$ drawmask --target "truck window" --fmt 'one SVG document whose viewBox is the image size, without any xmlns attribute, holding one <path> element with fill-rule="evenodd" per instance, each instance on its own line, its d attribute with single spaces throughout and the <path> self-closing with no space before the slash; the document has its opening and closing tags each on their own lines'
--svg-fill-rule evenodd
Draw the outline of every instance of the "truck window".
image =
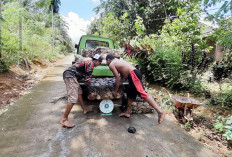
<svg viewBox="0 0 232 157">
<path fill-rule="evenodd" d="M 85 47 L 88 48 L 95 48 L 100 46 L 101 47 L 109 47 L 109 43 L 104 41 L 90 40 L 86 40 L 86 44 Z"/>
</svg>

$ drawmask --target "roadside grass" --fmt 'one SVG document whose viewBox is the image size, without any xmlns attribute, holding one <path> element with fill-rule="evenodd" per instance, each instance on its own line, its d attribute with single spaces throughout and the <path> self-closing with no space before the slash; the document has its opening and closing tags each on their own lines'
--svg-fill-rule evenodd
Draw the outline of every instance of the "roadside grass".
<svg viewBox="0 0 232 157">
<path fill-rule="evenodd" d="M 167 88 L 156 85 L 145 85 L 147 86 L 146 90 L 151 94 L 152 94 L 162 109 L 168 113 L 168 117 L 174 120 L 180 127 L 184 129 L 192 136 L 201 142 L 205 145 L 210 149 L 221 156 L 232 156 L 231 140 L 226 139 L 229 137 L 225 137 L 226 129 L 226 125 L 219 117 L 222 119 L 229 119 L 232 115 L 232 108 L 226 108 L 221 104 L 211 104 L 211 99 L 215 98 L 218 94 L 232 91 L 232 79 L 225 79 L 219 83 L 215 82 L 210 82 L 206 79 L 202 78 L 201 83 L 202 87 L 208 90 L 211 94 L 211 98 L 205 98 L 203 93 L 200 97 L 196 97 L 192 94 L 190 94 L 190 97 L 200 101 L 206 105 L 201 106 L 194 110 L 192 120 L 184 124 L 179 123 L 178 119 L 174 116 L 175 107 L 171 99 L 171 95 L 187 96 L 188 91 L 174 91 Z M 219 131 L 217 130 L 218 124 L 221 124 L 221 128 L 224 130 Z"/>
</svg>

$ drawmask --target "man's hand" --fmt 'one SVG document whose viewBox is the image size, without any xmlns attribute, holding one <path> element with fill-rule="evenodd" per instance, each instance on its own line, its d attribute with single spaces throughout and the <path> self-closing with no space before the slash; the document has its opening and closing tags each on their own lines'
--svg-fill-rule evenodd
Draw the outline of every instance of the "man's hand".
<svg viewBox="0 0 232 157">
<path fill-rule="evenodd" d="M 115 92 L 112 93 L 114 97 L 117 97 L 118 92 L 113 91 Z"/>
<path fill-rule="evenodd" d="M 97 94 L 96 93 L 92 93 L 88 95 L 88 99 L 91 100 L 95 100 Z"/>
</svg>

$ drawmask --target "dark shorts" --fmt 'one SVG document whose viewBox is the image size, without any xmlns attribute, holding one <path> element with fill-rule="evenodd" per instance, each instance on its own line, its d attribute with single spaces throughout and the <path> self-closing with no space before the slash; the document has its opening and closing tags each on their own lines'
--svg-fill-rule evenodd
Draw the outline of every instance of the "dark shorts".
<svg viewBox="0 0 232 157">
<path fill-rule="evenodd" d="M 142 76 L 139 70 L 135 69 L 136 70 L 131 71 L 128 76 L 129 87 L 128 88 L 127 93 L 127 97 L 133 99 L 135 99 L 137 95 L 140 95 L 142 99 L 147 99 L 149 95 L 148 94 L 144 89 L 143 85 L 142 84 Z"/>
</svg>

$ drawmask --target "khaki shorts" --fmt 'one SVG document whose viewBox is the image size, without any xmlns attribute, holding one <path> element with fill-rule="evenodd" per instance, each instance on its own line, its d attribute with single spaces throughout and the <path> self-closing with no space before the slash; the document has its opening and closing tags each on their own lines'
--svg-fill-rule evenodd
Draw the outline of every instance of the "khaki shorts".
<svg viewBox="0 0 232 157">
<path fill-rule="evenodd" d="M 77 78 L 73 78 L 69 77 L 71 78 L 64 78 L 64 81 L 66 85 L 66 87 L 68 98 L 68 103 L 77 103 L 78 101 L 78 94 L 82 94 L 82 90 L 77 80 L 75 79 Z"/>
</svg>

